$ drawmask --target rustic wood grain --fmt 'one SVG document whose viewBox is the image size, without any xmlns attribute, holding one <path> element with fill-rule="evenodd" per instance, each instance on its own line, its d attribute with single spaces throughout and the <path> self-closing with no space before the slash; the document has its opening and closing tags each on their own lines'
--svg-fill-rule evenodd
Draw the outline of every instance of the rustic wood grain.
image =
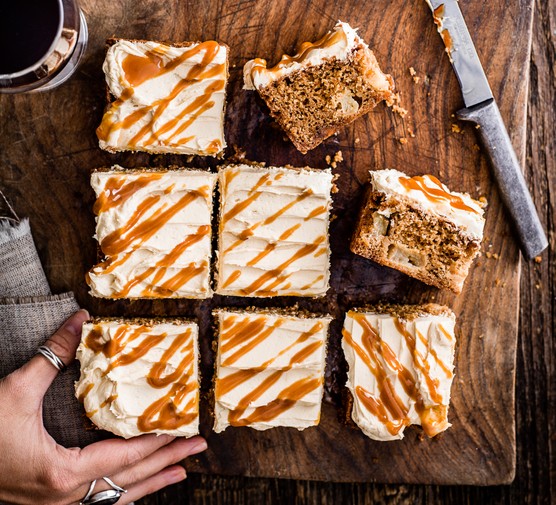
<svg viewBox="0 0 556 505">
<path fill-rule="evenodd" d="M 227 115 L 228 143 L 245 148 L 249 158 L 259 161 L 325 167 L 324 157 L 341 149 L 346 160 L 337 168 L 339 192 L 335 198 L 335 220 L 331 227 L 333 251 L 332 289 L 324 302 L 301 300 L 302 308 L 325 310 L 340 318 L 333 327 L 327 382 L 327 399 L 320 427 L 301 433 L 280 429 L 258 434 L 247 429 L 229 430 L 222 435 L 211 434 L 208 414 L 204 408 L 202 433 L 209 438 L 209 452 L 186 463 L 190 470 L 233 475 L 286 477 L 333 481 L 420 482 L 491 484 L 512 481 L 515 464 L 514 384 L 520 258 L 495 190 L 472 130 L 465 126 L 463 135 L 452 131 L 450 114 L 462 105 L 461 95 L 425 3 L 380 1 L 369 3 L 347 1 L 231 2 L 89 1 L 82 2 L 90 27 L 90 44 L 85 62 L 77 75 L 64 86 L 48 94 L 0 98 L 0 161 L 3 167 L 0 184 L 21 214 L 30 216 L 41 258 L 54 291 L 74 289 L 81 304 L 97 315 L 183 315 L 200 317 L 204 358 L 204 391 L 210 383 L 209 312 L 212 304 L 244 306 L 253 301 L 215 297 L 213 301 L 108 301 L 90 299 L 82 276 L 95 260 L 92 207 L 93 195 L 88 185 L 89 170 L 117 162 L 125 166 L 161 166 L 184 162 L 180 157 L 105 153 L 98 149 L 94 132 L 102 114 L 104 89 L 101 67 L 106 36 L 178 40 L 218 39 L 230 45 L 232 66 Z M 351 306 L 380 299 L 409 302 L 434 301 L 451 305 L 459 317 L 457 367 L 450 418 L 454 428 L 435 440 L 420 440 L 418 429 L 409 429 L 405 441 L 383 444 L 370 441 L 358 431 L 345 429 L 337 422 L 338 386 L 345 374 L 338 349 L 342 311 Z M 451 187 L 489 198 L 485 251 L 500 257 L 478 260 L 460 297 L 438 291 L 350 254 L 347 247 L 368 168 L 397 167 L 411 174 L 430 172 L 446 180 Z M 410 115 L 404 121 L 381 106 L 305 157 L 298 153 L 268 119 L 265 109 L 253 94 L 241 91 L 241 67 L 246 60 L 257 55 L 276 62 L 282 52 L 291 52 L 298 43 L 318 37 L 339 18 L 361 28 L 360 32 L 375 50 L 384 69 L 394 75 Z M 531 13 L 530 0 L 471 0 L 463 5 L 471 32 L 481 34 L 476 43 L 518 152 L 523 154 Z M 260 481 L 252 489 L 267 490 L 279 501 L 290 488 L 300 493 L 304 486 L 289 482 L 285 488 L 276 481 Z M 355 487 L 357 499 L 379 499 L 378 488 Z M 220 482 L 226 493 L 226 480 L 198 476 L 196 481 L 209 487 Z M 327 483 L 324 496 L 332 503 L 339 490 Z M 408 73 L 410 65 L 416 69 L 422 81 L 416 85 Z M 236 480 L 239 489 L 226 496 L 242 496 L 245 481 Z M 215 166 L 213 162 L 195 160 L 191 166 Z M 285 301 L 266 300 L 259 305 L 272 306 Z M 412 488 L 388 488 L 398 495 Z M 405 146 L 399 142 L 401 136 L 410 138 Z M 256 502 L 257 490 L 249 496 Z"/>
</svg>

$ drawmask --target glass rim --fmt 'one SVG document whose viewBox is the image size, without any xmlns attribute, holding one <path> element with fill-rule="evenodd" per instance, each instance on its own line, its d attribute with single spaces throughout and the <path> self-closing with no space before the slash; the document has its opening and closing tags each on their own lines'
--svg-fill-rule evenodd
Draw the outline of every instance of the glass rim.
<svg viewBox="0 0 556 505">
<path fill-rule="evenodd" d="M 59 11 L 59 21 L 56 33 L 50 46 L 43 56 L 35 63 L 19 71 L 8 74 L 0 74 L 0 80 L 8 80 L 24 76 L 34 71 L 44 63 L 52 53 L 56 47 L 60 39 L 64 22 L 64 12 L 62 0 L 56 0 Z"/>
</svg>

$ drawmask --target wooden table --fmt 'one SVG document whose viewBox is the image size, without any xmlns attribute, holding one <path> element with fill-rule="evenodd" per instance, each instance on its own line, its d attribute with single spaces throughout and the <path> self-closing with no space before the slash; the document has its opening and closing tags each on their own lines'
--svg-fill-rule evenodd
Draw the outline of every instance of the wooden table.
<svg viewBox="0 0 556 505">
<path fill-rule="evenodd" d="M 530 74 L 531 81 L 529 94 L 526 177 L 542 220 L 549 234 L 550 248 L 543 254 L 541 263 L 522 263 L 520 325 L 516 375 L 517 469 L 515 481 L 509 486 L 481 487 L 458 487 L 363 484 L 338 484 L 272 479 L 255 479 L 209 476 L 192 474 L 184 483 L 173 486 L 140 501 L 141 505 L 228 504 L 232 505 L 294 503 L 304 504 L 379 503 L 398 504 L 437 503 L 458 504 L 551 504 L 556 500 L 555 484 L 556 420 L 555 383 L 556 327 L 556 143 L 554 132 L 554 112 L 556 108 L 555 70 L 556 58 L 556 3 L 552 0 L 536 0 Z"/>
</svg>

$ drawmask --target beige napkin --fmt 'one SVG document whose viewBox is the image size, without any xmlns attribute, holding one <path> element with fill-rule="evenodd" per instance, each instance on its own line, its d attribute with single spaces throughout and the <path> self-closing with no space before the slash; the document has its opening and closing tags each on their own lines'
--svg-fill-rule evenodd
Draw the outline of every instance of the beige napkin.
<svg viewBox="0 0 556 505">
<path fill-rule="evenodd" d="M 71 315 L 80 308 L 71 292 L 58 295 L 52 295 L 35 247 L 28 220 L 0 219 L 0 377 L 4 377 L 22 365 L 34 355 L 38 347 Z M 45 426 L 57 442 L 67 447 L 83 446 L 100 438 L 102 433 L 84 429 L 87 424 L 82 408 L 74 395 L 74 381 L 78 379 L 79 369 L 76 361 L 66 371 L 58 375 L 45 397 L 43 412 Z"/>
</svg>

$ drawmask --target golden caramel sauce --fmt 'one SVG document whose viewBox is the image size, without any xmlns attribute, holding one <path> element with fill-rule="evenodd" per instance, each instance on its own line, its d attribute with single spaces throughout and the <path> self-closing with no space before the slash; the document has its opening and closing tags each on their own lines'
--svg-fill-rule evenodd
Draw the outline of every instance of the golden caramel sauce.
<svg viewBox="0 0 556 505">
<path fill-rule="evenodd" d="M 309 213 L 303 220 L 307 221 L 318 216 L 323 214 L 327 212 L 327 206 L 322 205 L 316 208 Z"/>
<path fill-rule="evenodd" d="M 239 270 L 235 270 L 230 275 L 227 280 L 223 282 L 222 288 L 224 289 L 230 285 L 234 282 L 240 277 L 242 272 Z"/>
<path fill-rule="evenodd" d="M 167 208 L 163 207 L 157 210 L 140 224 L 139 222 L 141 218 L 158 200 L 161 196 L 155 195 L 147 199 L 138 206 L 138 208 L 128 222 L 122 227 L 106 236 L 102 241 L 100 245 L 103 252 L 108 256 L 114 256 L 120 254 L 125 251 L 136 241 L 143 243 L 154 235 L 176 214 L 198 198 L 207 198 L 208 187 L 204 186 L 198 190 L 188 192 L 173 205 Z"/>
<path fill-rule="evenodd" d="M 117 399 L 118 395 L 119 394 L 112 394 L 103 401 L 100 405 L 100 407 L 101 409 L 109 405 L 110 405 Z"/>
<path fill-rule="evenodd" d="M 158 362 L 154 364 L 148 373 L 146 379 L 149 385 L 155 388 L 163 388 L 177 381 L 184 373 L 186 369 L 192 365 L 194 357 L 193 349 L 191 345 L 192 335 L 191 329 L 189 328 L 184 332 L 177 335 L 170 346 L 164 352 Z M 192 348 L 182 358 L 179 364 L 172 373 L 165 375 L 167 365 L 174 354 L 181 351 L 188 346 Z"/>
<path fill-rule="evenodd" d="M 391 435 L 397 434 L 402 427 L 409 424 L 408 409 L 396 393 L 386 371 L 381 364 L 381 359 L 385 361 L 397 374 L 398 379 L 405 392 L 415 403 L 415 408 L 420 417 L 423 428 L 427 434 L 432 433 L 436 428 L 430 423 L 438 424 L 439 420 L 430 415 L 431 407 L 425 407 L 423 398 L 418 388 L 416 379 L 397 359 L 395 354 L 385 341 L 380 338 L 377 332 L 366 319 L 364 314 L 351 313 L 352 318 L 361 326 L 363 331 L 361 339 L 364 349 L 357 344 L 350 333 L 344 329 L 343 334 L 346 341 L 352 347 L 376 378 L 379 392 L 379 399 L 373 396 L 371 401 L 369 393 L 360 391 L 356 393 L 368 410 L 385 424 Z M 430 366 L 415 348 L 415 339 L 407 330 L 399 318 L 395 318 L 394 322 L 397 329 L 403 337 L 413 357 L 414 366 L 422 373 L 433 401 L 442 404 L 442 399 L 437 390 L 440 381 L 430 378 Z M 392 417 L 391 424 L 384 423 L 386 410 Z"/>
<path fill-rule="evenodd" d="M 252 402 L 262 395 L 277 379 L 274 375 L 281 374 L 281 370 L 275 374 L 270 375 L 260 386 L 256 388 L 239 403 L 237 409 L 230 411 L 229 418 L 230 425 L 235 426 L 246 426 L 254 423 L 270 421 L 291 408 L 301 399 L 322 385 L 322 378 L 306 377 L 295 382 L 281 391 L 276 399 L 266 405 L 255 408 L 253 412 L 247 417 L 242 419 L 243 414 Z"/>
<path fill-rule="evenodd" d="M 230 412 L 229 419 L 230 424 L 238 426 L 243 424 L 234 424 L 244 421 L 238 421 L 251 403 L 262 395 L 280 379 L 284 373 L 291 369 L 294 365 L 302 362 L 323 345 L 323 341 L 315 341 L 302 348 L 291 357 L 287 366 L 280 369 L 271 374 L 246 396 L 239 401 L 237 408 Z M 295 347 L 303 343 L 308 339 L 323 329 L 323 323 L 318 321 L 308 331 L 301 333 L 295 341 L 282 350 L 275 356 L 263 363 L 260 367 L 244 370 L 239 370 L 227 376 L 216 381 L 215 394 L 218 399 L 230 391 L 264 371 L 277 359 Z M 233 336 L 229 337 L 222 332 L 221 341 L 221 348 L 224 347 L 222 338 L 232 338 L 236 335 L 233 341 L 228 340 L 227 351 L 231 343 L 235 344 L 232 348 L 243 343 L 237 336 L 246 331 L 245 328 L 249 327 L 251 322 L 256 323 L 252 325 L 251 338 L 248 350 L 245 345 L 239 352 L 243 355 L 256 346 L 263 342 L 282 323 L 279 319 L 272 326 L 266 327 L 267 318 L 263 317 L 255 321 L 243 321 L 239 323 L 225 321 L 222 325 L 222 330 L 231 331 Z M 285 390 L 279 395 L 279 399 L 286 399 L 289 403 L 281 403 L 282 412 L 274 401 L 269 404 L 269 410 L 265 411 L 263 407 L 257 409 L 258 415 L 264 414 L 269 419 L 272 411 L 276 416 L 294 405 L 296 400 L 291 397 L 282 396 Z M 220 365 L 225 367 L 229 364 L 227 360 Z M 267 329 L 272 330 L 268 335 Z"/>
<path fill-rule="evenodd" d="M 416 331 L 418 337 L 421 341 L 427 348 L 428 353 L 431 355 L 437 364 L 444 372 L 448 378 L 453 378 L 453 373 L 439 357 L 436 351 L 432 346 L 430 347 L 428 346 L 428 342 L 425 338 L 420 332 Z"/>
<path fill-rule="evenodd" d="M 440 324 L 438 324 L 438 328 L 447 339 L 451 341 L 453 338 L 451 334 Z"/>
<path fill-rule="evenodd" d="M 252 79 L 258 74 L 272 75 L 275 79 L 279 76 L 282 69 L 294 63 L 303 63 L 306 59 L 310 57 L 312 52 L 338 44 L 343 44 L 347 46 L 347 38 L 345 32 L 341 29 L 328 33 L 320 39 L 315 42 L 306 42 L 302 43 L 297 53 L 293 56 L 283 55 L 279 63 L 273 67 L 267 69 L 267 64 L 264 59 L 256 58 L 251 71 Z"/>
<path fill-rule="evenodd" d="M 123 204 L 140 189 L 161 178 L 164 174 L 154 172 L 142 175 L 126 184 L 124 177 L 117 176 L 111 177 L 107 180 L 104 188 L 97 199 L 93 207 L 93 211 L 97 215 L 110 209 Z"/>
<path fill-rule="evenodd" d="M 283 207 L 278 211 L 264 220 L 262 224 L 267 225 L 272 223 L 295 205 L 300 202 L 304 200 L 315 193 L 309 188 L 305 190 L 292 201 Z"/>
<path fill-rule="evenodd" d="M 191 263 L 186 267 L 181 269 L 172 277 L 159 286 L 153 286 L 151 290 L 145 290 L 145 293 L 147 293 L 148 297 L 158 297 L 167 298 L 171 296 L 175 293 L 188 282 L 195 277 L 205 272 L 208 268 L 208 262 L 203 260 L 199 265 L 195 265 L 195 263 Z"/>
<path fill-rule="evenodd" d="M 169 139 L 162 141 L 167 144 L 186 129 L 204 112 L 212 107 L 215 103 L 210 99 L 214 93 L 223 89 L 226 83 L 223 79 L 217 80 L 209 85 L 205 91 L 175 117 L 155 130 L 155 126 L 164 112 L 180 93 L 192 84 L 205 79 L 210 79 L 225 73 L 225 64 L 219 64 L 209 68 L 220 48 L 219 43 L 212 41 L 207 41 L 185 51 L 179 56 L 166 62 L 161 56 L 163 49 L 160 47 L 155 50 L 147 52 L 144 56 L 129 55 L 122 61 L 122 68 L 129 87 L 125 87 L 120 97 L 110 104 L 108 111 L 104 114 L 101 124 L 97 130 L 97 135 L 100 140 L 106 141 L 112 132 L 121 129 L 128 129 L 146 116 L 150 114 L 148 121 L 128 143 L 130 147 L 136 146 L 150 132 L 150 136 L 145 144 L 149 145 L 160 140 L 160 136 L 176 128 L 180 121 L 188 114 L 193 114 L 185 123 L 179 126 Z M 115 119 L 118 111 L 122 104 L 134 95 L 134 86 L 138 86 L 149 80 L 170 72 L 190 58 L 204 51 L 202 61 L 191 68 L 185 77 L 178 82 L 167 97 L 157 100 L 151 104 L 139 107 L 131 114 L 122 120 Z"/>
<path fill-rule="evenodd" d="M 452 207 L 457 209 L 479 214 L 476 210 L 466 205 L 461 197 L 452 194 L 444 190 L 442 183 L 435 177 L 431 175 L 425 176 L 416 176 L 411 178 L 401 177 L 399 179 L 400 183 L 408 190 L 417 190 L 422 192 L 429 201 L 435 203 L 447 200 Z M 428 180 L 437 186 L 436 188 L 428 187 L 426 181 Z"/>
<path fill-rule="evenodd" d="M 78 397 L 78 399 L 82 404 L 85 398 L 90 392 L 93 389 L 94 385 L 93 383 L 89 383 L 81 393 Z"/>
<path fill-rule="evenodd" d="M 366 390 L 360 386 L 356 386 L 355 391 L 357 397 L 365 407 L 387 427 L 388 432 L 392 435 L 397 435 L 401 429 L 409 424 L 409 419 L 398 419 L 392 422 L 389 418 L 385 407 L 382 401 L 377 399 Z"/>
<path fill-rule="evenodd" d="M 161 398 L 151 404 L 138 419 L 137 425 L 139 430 L 143 432 L 150 432 L 154 430 L 175 430 L 184 425 L 189 424 L 195 420 L 198 414 L 198 395 L 192 399 L 180 410 L 178 407 L 188 394 L 198 388 L 197 380 L 185 383 L 180 381 L 172 385 L 169 391 Z"/>
<path fill-rule="evenodd" d="M 271 290 L 278 285 L 277 282 L 281 283 L 290 276 L 288 275 L 284 275 L 283 271 L 293 263 L 299 259 L 311 254 L 317 249 L 320 244 L 326 240 L 326 237 L 320 235 L 314 243 L 304 245 L 287 260 L 281 264 L 275 269 L 270 270 L 266 272 L 248 286 L 240 291 L 244 294 L 251 294 L 257 292 L 266 284 L 270 281 L 275 280 L 270 286 L 266 287 L 267 290 Z"/>
</svg>

